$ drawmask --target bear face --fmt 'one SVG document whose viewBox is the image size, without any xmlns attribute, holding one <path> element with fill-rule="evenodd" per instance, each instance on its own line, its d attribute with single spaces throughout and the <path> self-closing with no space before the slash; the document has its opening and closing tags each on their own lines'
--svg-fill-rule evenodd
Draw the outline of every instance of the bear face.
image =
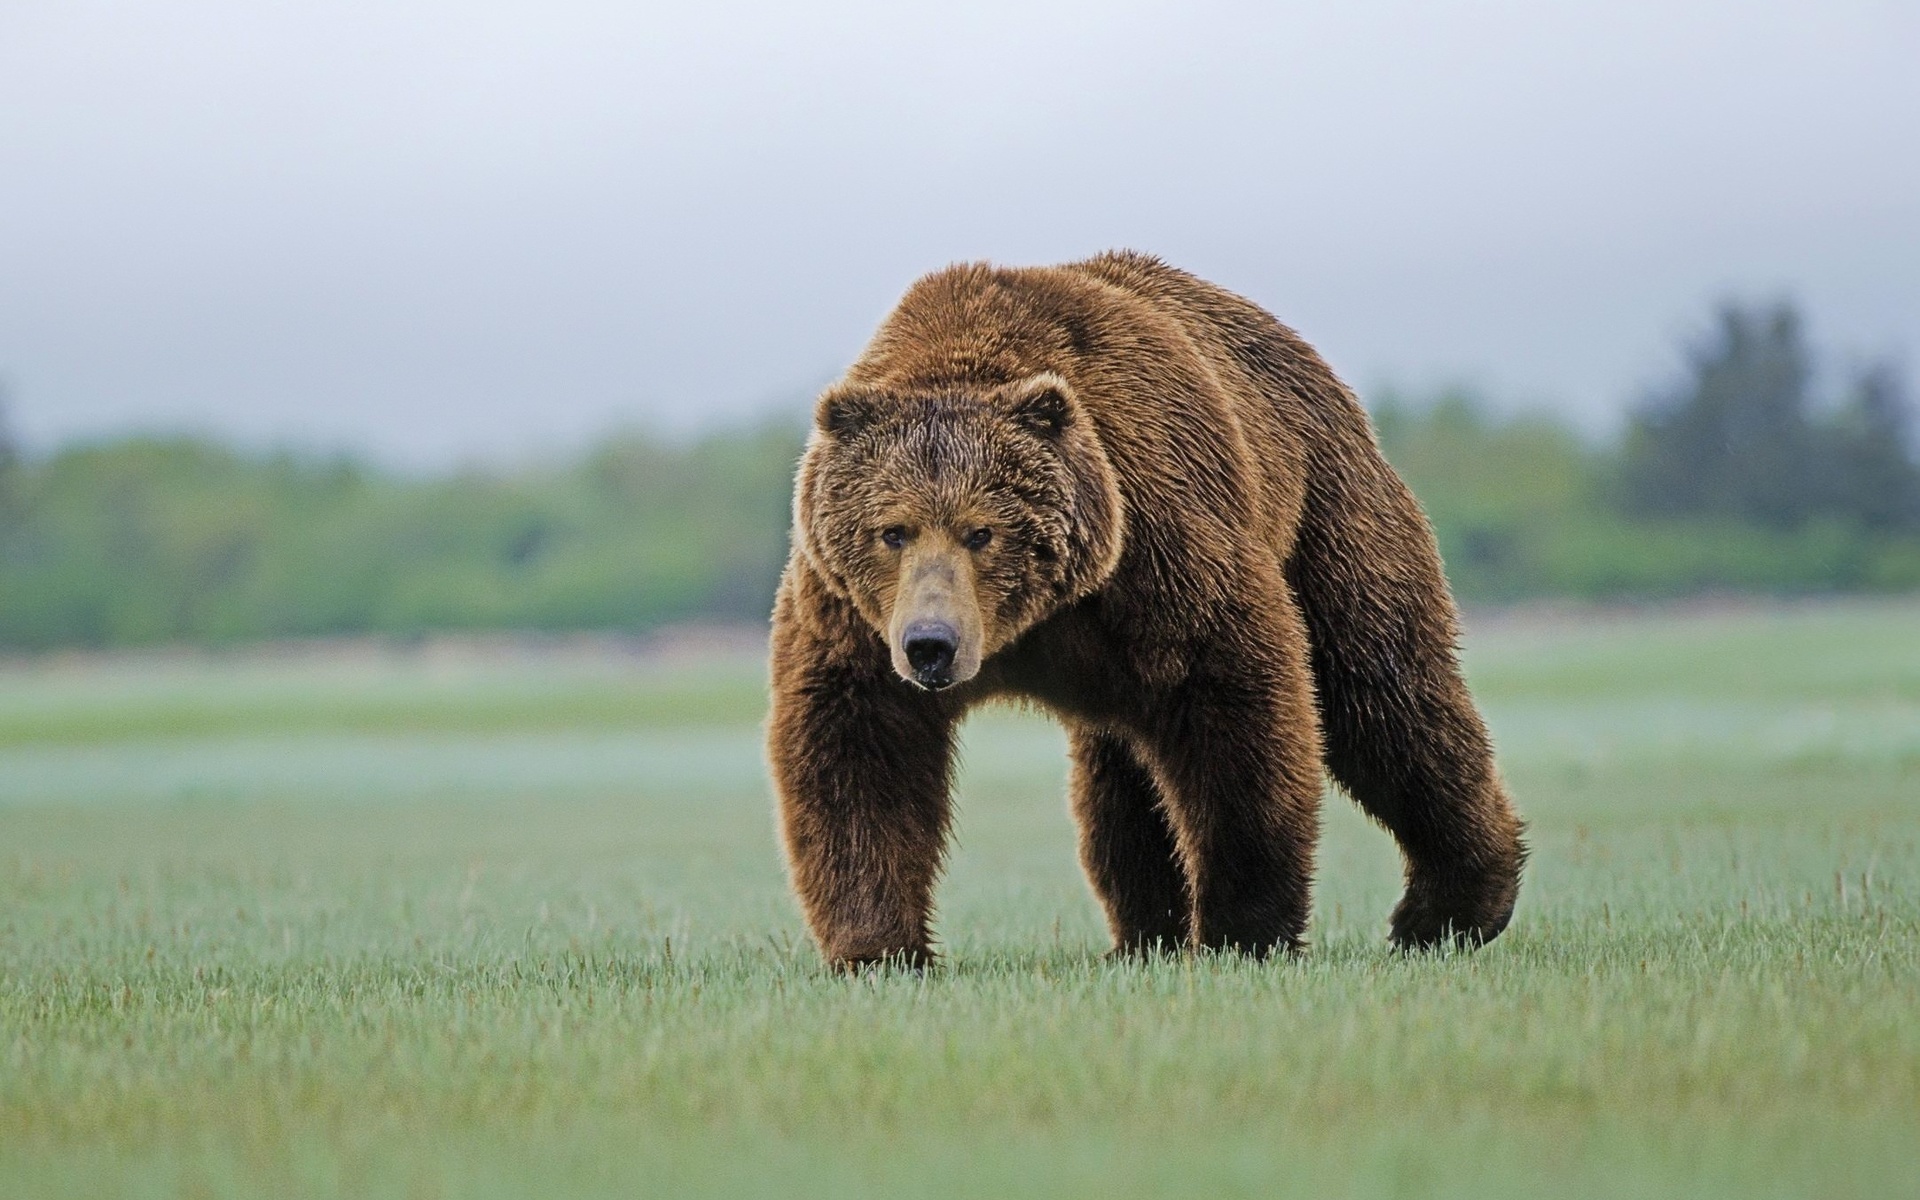
<svg viewBox="0 0 1920 1200">
<path fill-rule="evenodd" d="M 977 674 L 984 661 L 1059 608 L 1093 592 L 1112 574 L 1120 553 L 1122 516 L 1118 483 L 1097 434 L 1065 378 L 1047 370 L 1006 385 L 946 380 L 936 386 L 840 384 L 826 392 L 816 406 L 816 428 L 801 463 L 794 507 L 799 546 L 832 590 L 847 598 L 886 644 L 899 677 L 931 691 L 963 683 Z"/>
</svg>

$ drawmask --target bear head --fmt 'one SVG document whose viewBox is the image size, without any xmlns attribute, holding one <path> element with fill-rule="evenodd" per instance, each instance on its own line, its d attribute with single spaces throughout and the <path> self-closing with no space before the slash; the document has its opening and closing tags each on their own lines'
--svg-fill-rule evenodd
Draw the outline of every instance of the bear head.
<svg viewBox="0 0 1920 1200">
<path fill-rule="evenodd" d="M 795 492 L 795 526 L 800 550 L 833 592 L 847 598 L 889 648 L 894 669 L 907 682 L 934 691 L 970 680 L 986 660 L 1062 607 L 1090 595 L 1112 575 L 1120 554 L 1123 518 L 1119 483 L 1093 422 L 1065 377 L 1049 369 L 1004 382 L 941 381 L 937 384 L 843 381 L 821 396 Z"/>
</svg>

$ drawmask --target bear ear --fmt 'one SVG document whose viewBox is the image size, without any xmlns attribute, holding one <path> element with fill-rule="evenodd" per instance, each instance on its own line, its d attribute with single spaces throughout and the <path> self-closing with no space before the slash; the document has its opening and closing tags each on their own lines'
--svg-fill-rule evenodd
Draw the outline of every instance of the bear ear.
<svg viewBox="0 0 1920 1200">
<path fill-rule="evenodd" d="M 876 398 L 864 393 L 849 390 L 833 389 L 822 396 L 816 407 L 816 423 L 823 432 L 837 439 L 844 440 L 853 436 L 873 420 L 878 410 Z"/>
<path fill-rule="evenodd" d="M 1063 378 L 1051 372 L 1045 372 L 1024 382 L 1013 393 L 1008 408 L 1009 414 L 1018 424 L 1032 432 L 1049 439 L 1056 438 L 1072 425 L 1075 413 L 1068 386 Z"/>
</svg>

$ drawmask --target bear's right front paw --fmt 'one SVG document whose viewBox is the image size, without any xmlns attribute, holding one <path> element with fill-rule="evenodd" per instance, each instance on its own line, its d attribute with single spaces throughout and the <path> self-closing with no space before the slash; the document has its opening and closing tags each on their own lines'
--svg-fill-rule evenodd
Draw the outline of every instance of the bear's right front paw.
<svg viewBox="0 0 1920 1200">
<path fill-rule="evenodd" d="M 1188 949 L 1185 938 L 1159 935 L 1139 935 L 1118 940 L 1106 953 L 1108 960 L 1146 962 L 1183 953 Z"/>
<path fill-rule="evenodd" d="M 828 956 L 831 965 L 843 973 L 856 974 L 872 970 L 895 970 L 921 972 L 933 964 L 934 958 L 932 951 L 925 946 L 888 948 L 864 947 L 857 949 L 832 951 Z"/>
</svg>

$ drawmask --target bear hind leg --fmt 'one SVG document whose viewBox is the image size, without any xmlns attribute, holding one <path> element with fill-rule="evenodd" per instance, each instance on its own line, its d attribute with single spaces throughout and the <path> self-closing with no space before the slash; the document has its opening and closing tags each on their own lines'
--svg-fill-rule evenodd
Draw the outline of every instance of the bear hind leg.
<svg viewBox="0 0 1920 1200">
<path fill-rule="evenodd" d="M 1505 929 L 1515 905 L 1525 854 L 1521 825 L 1494 766 L 1491 743 L 1456 662 L 1457 623 L 1430 534 L 1409 496 L 1394 488 L 1374 516 L 1398 516 L 1403 528 L 1386 541 L 1397 553 L 1345 543 L 1324 523 L 1313 529 L 1288 569 L 1308 621 L 1313 669 L 1328 773 L 1368 814 L 1395 836 L 1406 861 L 1406 891 L 1390 920 L 1392 940 L 1403 948 L 1483 944 Z"/>
</svg>

